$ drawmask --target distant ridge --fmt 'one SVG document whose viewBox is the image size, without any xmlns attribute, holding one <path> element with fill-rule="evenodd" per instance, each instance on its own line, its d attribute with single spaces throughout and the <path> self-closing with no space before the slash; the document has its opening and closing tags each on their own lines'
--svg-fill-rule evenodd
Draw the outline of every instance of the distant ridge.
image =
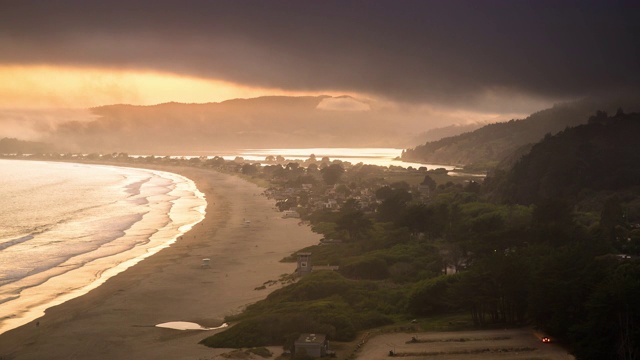
<svg viewBox="0 0 640 360">
<path fill-rule="evenodd" d="M 440 127 L 428 130 L 415 136 L 412 141 L 416 144 L 421 144 L 426 142 L 430 142 L 437 141 L 444 138 L 455 136 L 465 133 L 474 131 L 488 124 L 486 123 L 474 123 L 470 124 L 456 124 L 443 127 Z"/>
<path fill-rule="evenodd" d="M 60 125 L 51 134 L 49 141 L 70 147 L 72 151 L 93 152 L 123 152 L 158 155 L 177 154 L 200 154 L 205 151 L 246 148 L 259 148 L 358 147 L 403 147 L 417 123 L 406 124 L 400 113 L 379 110 L 371 106 L 369 101 L 346 96 L 334 97 L 322 95 L 318 96 L 267 96 L 248 99 L 235 99 L 218 102 L 191 104 L 172 102 L 149 106 L 126 105 L 122 104 L 95 107 L 90 110 L 98 118 L 93 121 L 83 122 L 67 122 Z M 337 99 L 336 103 L 320 106 L 327 99 Z"/>
<path fill-rule="evenodd" d="M 2 138 L 0 141 L 0 154 L 38 154 L 51 152 L 57 150 L 50 144 L 40 142 L 28 141 L 19 140 L 14 138 Z"/>
<path fill-rule="evenodd" d="M 522 120 L 512 120 L 508 122 L 490 124 L 471 132 L 430 142 L 404 151 L 401 159 L 406 161 L 460 165 L 472 165 L 476 168 L 483 169 L 491 169 L 504 159 L 510 156 L 519 149 L 524 148 L 539 141 L 547 134 L 554 134 L 568 127 L 573 127 L 587 122 L 588 117 L 598 110 L 613 112 L 619 107 L 632 110 L 640 110 L 640 102 L 635 98 L 630 99 L 586 100 L 560 104 L 548 109 L 537 112 Z"/>
</svg>

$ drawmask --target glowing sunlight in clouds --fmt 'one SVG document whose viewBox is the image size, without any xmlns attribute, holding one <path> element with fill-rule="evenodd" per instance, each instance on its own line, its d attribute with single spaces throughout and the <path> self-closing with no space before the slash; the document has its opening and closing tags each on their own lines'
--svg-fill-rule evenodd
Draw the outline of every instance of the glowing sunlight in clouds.
<svg viewBox="0 0 640 360">
<path fill-rule="evenodd" d="M 140 105 L 149 105 L 173 101 L 187 103 L 196 103 L 217 102 L 235 98 L 245 98 L 288 93 L 285 91 L 244 86 L 228 82 L 189 77 L 166 73 L 116 69 L 63 67 L 43 65 L 29 66 L 18 65 L 8 66 L 0 66 L 0 108 L 82 108 L 120 103 Z"/>
</svg>

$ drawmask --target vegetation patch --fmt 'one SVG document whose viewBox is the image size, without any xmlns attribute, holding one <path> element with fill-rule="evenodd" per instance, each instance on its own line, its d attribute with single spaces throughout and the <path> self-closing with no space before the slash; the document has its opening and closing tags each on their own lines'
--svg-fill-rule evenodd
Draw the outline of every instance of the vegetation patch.
<svg viewBox="0 0 640 360">
<path fill-rule="evenodd" d="M 258 347 L 256 348 L 251 348 L 247 350 L 247 352 L 266 358 L 272 357 L 273 353 L 268 349 L 264 347 Z"/>
<path fill-rule="evenodd" d="M 425 343 L 448 342 L 459 342 L 482 341 L 491 341 L 508 340 L 512 338 L 504 335 L 499 337 L 495 337 L 475 338 L 458 338 L 436 339 L 421 339 L 414 337 L 410 340 L 406 342 L 407 344 L 418 343 Z"/>
<path fill-rule="evenodd" d="M 359 330 L 393 323 L 392 314 L 384 313 L 390 309 L 387 305 L 391 298 L 399 298 L 403 296 L 390 289 L 383 290 L 375 283 L 349 280 L 332 271 L 323 271 L 312 274 L 289 286 L 274 291 L 265 300 L 249 306 L 242 314 L 229 318 L 228 321 L 239 321 L 236 325 L 225 331 L 204 339 L 202 343 L 211 347 L 235 347 L 281 345 L 291 346 L 299 334 L 307 332 L 327 334 L 330 339 L 341 341 L 352 341 Z"/>
<path fill-rule="evenodd" d="M 264 358 L 269 358 L 273 356 L 273 353 L 269 349 L 262 347 L 252 348 L 244 350 L 242 349 L 237 349 L 230 352 L 221 354 L 222 357 L 230 359 L 247 359 L 252 358 L 252 354 L 254 354 Z"/>
</svg>

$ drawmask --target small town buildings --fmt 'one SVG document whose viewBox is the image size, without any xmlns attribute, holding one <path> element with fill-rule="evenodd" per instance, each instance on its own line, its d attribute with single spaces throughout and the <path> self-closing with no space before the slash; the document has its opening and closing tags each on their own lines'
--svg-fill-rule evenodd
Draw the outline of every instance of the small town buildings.
<svg viewBox="0 0 640 360">
<path fill-rule="evenodd" d="M 325 208 L 328 209 L 338 209 L 338 205 L 337 200 L 333 199 L 328 199 L 325 203 Z"/>
<path fill-rule="evenodd" d="M 294 342 L 294 348 L 295 354 L 305 353 L 310 356 L 317 358 L 327 356 L 328 348 L 328 341 L 326 335 L 322 334 L 314 334 L 304 333 Z"/>
</svg>

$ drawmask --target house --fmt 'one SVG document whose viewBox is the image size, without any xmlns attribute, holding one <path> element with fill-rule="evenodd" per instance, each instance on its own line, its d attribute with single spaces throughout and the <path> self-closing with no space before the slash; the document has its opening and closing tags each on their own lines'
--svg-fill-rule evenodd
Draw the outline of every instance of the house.
<svg viewBox="0 0 640 360">
<path fill-rule="evenodd" d="M 317 358 L 327 356 L 328 348 L 328 341 L 325 334 L 308 334 L 303 333 L 294 343 L 294 348 L 295 354 L 305 353 L 310 356 Z"/>
<path fill-rule="evenodd" d="M 325 203 L 325 208 L 328 209 L 336 209 L 338 208 L 338 204 L 336 200 L 334 199 L 328 199 Z"/>
</svg>

